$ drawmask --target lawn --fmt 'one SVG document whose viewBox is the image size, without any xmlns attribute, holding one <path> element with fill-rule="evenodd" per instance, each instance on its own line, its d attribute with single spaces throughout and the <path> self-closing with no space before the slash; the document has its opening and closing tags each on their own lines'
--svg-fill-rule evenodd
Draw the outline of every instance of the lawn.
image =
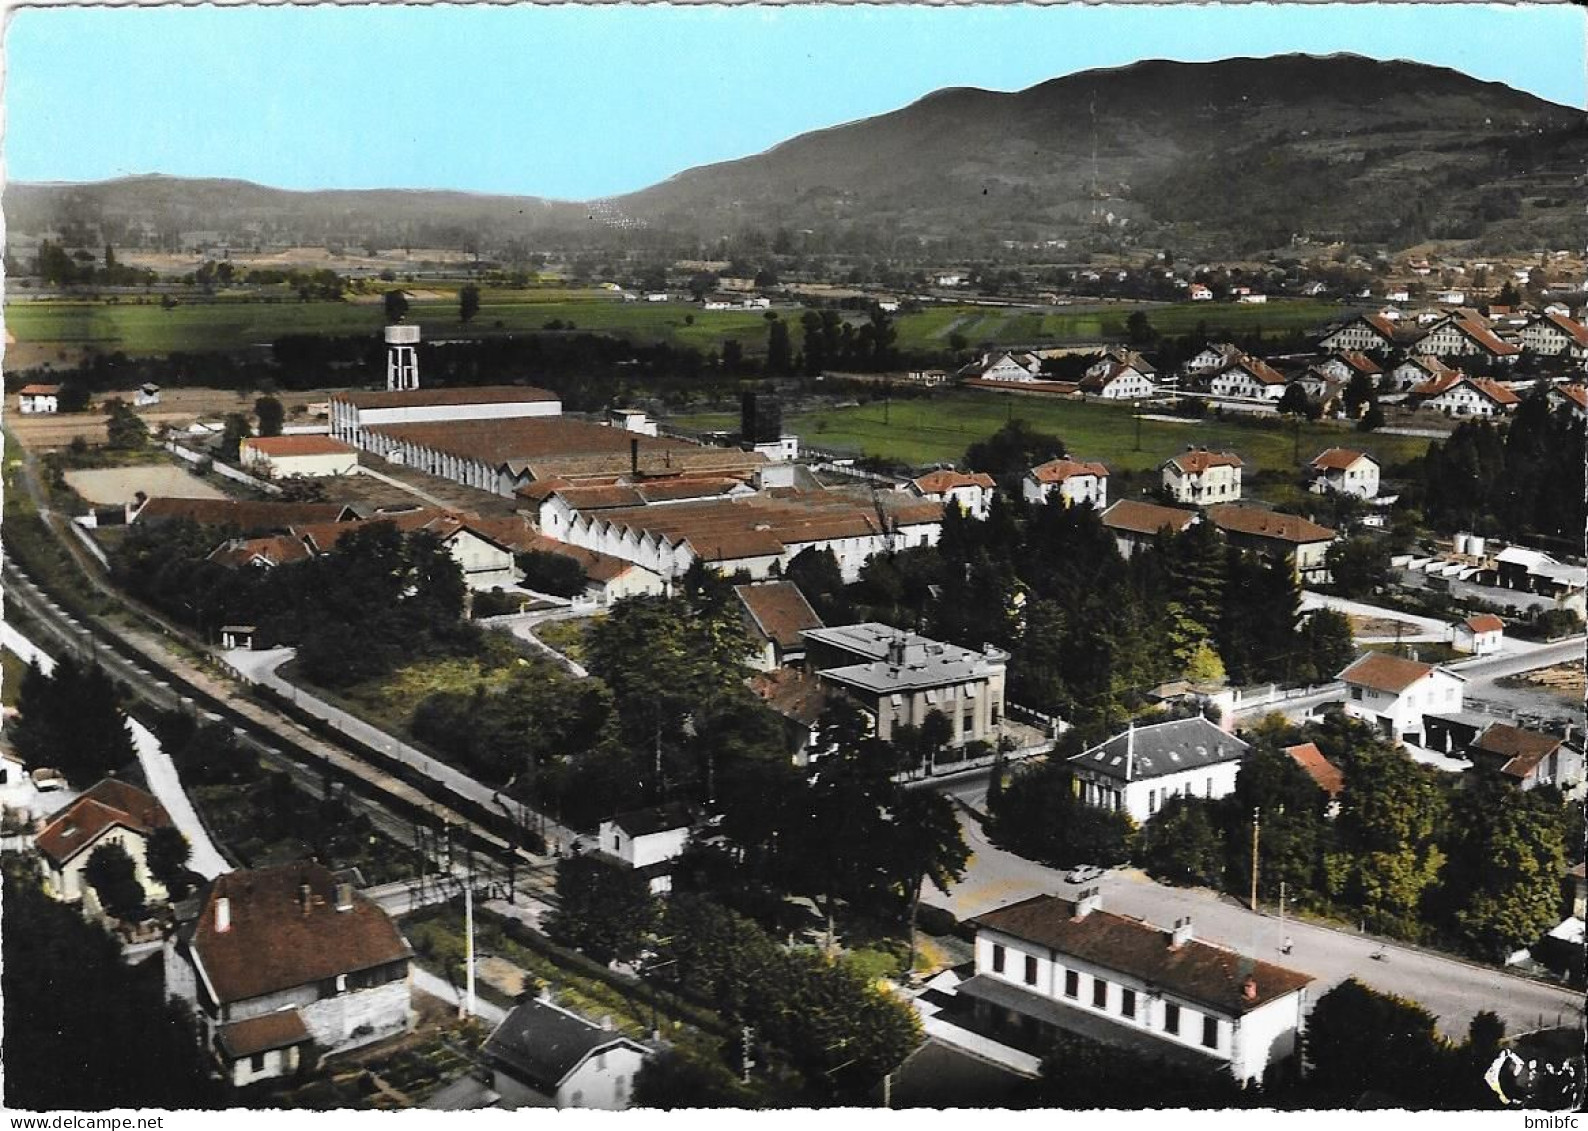
<svg viewBox="0 0 1588 1131">
<path fill-rule="evenodd" d="M 83 347 L 145 355 L 185 351 L 230 350 L 266 344 L 285 334 L 378 335 L 385 319 L 380 303 L 227 300 L 209 303 L 184 303 L 168 311 L 156 303 L 121 303 L 54 301 L 8 303 L 5 311 L 8 330 L 23 344 Z M 426 339 L 540 330 L 554 320 L 582 329 L 617 333 L 643 342 L 662 341 L 706 350 L 720 347 L 725 338 L 737 338 L 750 350 L 763 350 L 767 333 L 763 311 L 704 311 L 684 303 L 625 303 L 614 297 L 594 297 L 587 291 L 486 291 L 478 316 L 465 328 L 458 321 L 456 299 L 412 303 L 408 319 L 422 328 Z"/>
<path fill-rule="evenodd" d="M 1293 472 L 1298 466 L 1296 428 L 1291 422 L 1240 422 L 1212 417 L 1199 421 L 1140 420 L 1140 445 L 1137 449 L 1137 422 L 1128 405 L 1059 400 L 969 390 L 943 392 L 928 398 L 871 403 L 788 415 L 784 425 L 801 436 L 804 445 L 900 460 L 915 466 L 961 460 L 969 444 L 986 437 L 1017 416 L 1039 431 L 1058 434 L 1076 458 L 1102 460 L 1114 471 L 1148 471 L 1188 445 L 1235 450 L 1246 462 L 1248 476 L 1260 471 Z M 1426 451 L 1427 439 L 1385 435 L 1365 436 L 1348 427 L 1324 422 L 1302 422 L 1299 440 L 1300 462 L 1310 461 L 1323 447 L 1362 444 L 1388 467 Z M 702 430 L 737 424 L 721 414 L 678 417 L 670 423 Z"/>
</svg>

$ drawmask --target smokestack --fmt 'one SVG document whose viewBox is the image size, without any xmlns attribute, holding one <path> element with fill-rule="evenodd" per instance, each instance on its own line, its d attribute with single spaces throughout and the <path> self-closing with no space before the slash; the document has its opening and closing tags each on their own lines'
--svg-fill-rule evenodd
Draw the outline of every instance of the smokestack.
<svg viewBox="0 0 1588 1131">
<path fill-rule="evenodd" d="M 301 911 L 304 916 L 308 916 L 311 908 L 312 892 L 311 884 L 304 882 L 299 885 L 299 899 Z"/>
<path fill-rule="evenodd" d="M 214 910 L 214 928 L 217 933 L 224 933 L 229 931 L 231 923 L 230 906 L 230 898 L 222 896 L 216 899 Z"/>
<path fill-rule="evenodd" d="M 631 474 L 635 476 L 639 475 L 639 441 L 637 437 L 631 437 Z"/>
<path fill-rule="evenodd" d="M 351 910 L 353 906 L 353 885 L 348 882 L 339 882 L 336 889 L 336 911 L 345 912 Z"/>
</svg>

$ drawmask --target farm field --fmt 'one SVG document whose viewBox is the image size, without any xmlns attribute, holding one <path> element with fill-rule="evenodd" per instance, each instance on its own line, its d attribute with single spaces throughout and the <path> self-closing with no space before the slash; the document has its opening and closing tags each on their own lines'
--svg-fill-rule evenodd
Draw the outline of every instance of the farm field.
<svg viewBox="0 0 1588 1131">
<path fill-rule="evenodd" d="M 1141 450 L 1136 450 L 1136 422 L 1128 405 L 1055 401 L 969 391 L 951 391 L 927 399 L 897 400 L 887 407 L 882 402 L 785 415 L 785 427 L 801 436 L 801 445 L 855 452 L 921 465 L 961 461 L 967 446 L 992 434 L 1012 417 L 1023 419 L 1035 430 L 1058 434 L 1075 457 L 1105 461 L 1115 471 L 1149 470 L 1188 445 L 1234 450 L 1246 461 L 1248 477 L 1260 471 L 1291 471 L 1297 468 L 1295 426 L 1264 427 L 1210 418 L 1178 422 L 1144 418 L 1140 423 Z M 1307 462 L 1326 446 L 1362 445 L 1389 467 L 1424 453 L 1428 439 L 1385 435 L 1366 436 L 1342 425 L 1302 422 L 1300 430 L 1300 459 Z M 676 417 L 668 422 L 681 427 L 704 430 L 738 427 L 737 416 L 719 413 Z"/>
<path fill-rule="evenodd" d="M 115 303 L 55 300 L 8 303 L 4 311 L 7 328 L 21 346 L 44 349 L 119 351 L 137 356 L 186 351 L 231 350 L 262 346 L 285 334 L 379 335 L 384 321 L 378 298 L 374 301 L 242 301 L 227 299 L 209 303 L 184 303 L 168 310 L 155 303 Z M 702 349 L 719 348 L 724 338 L 737 338 L 750 350 L 764 350 L 767 323 L 761 311 L 703 311 L 688 303 L 625 303 L 606 292 L 552 291 L 549 300 L 540 291 L 486 291 L 477 317 L 466 327 L 458 322 L 456 298 L 412 302 L 407 320 L 421 326 L 427 339 L 539 330 L 556 319 L 580 329 L 627 334 L 645 342 L 660 341 Z"/>
</svg>

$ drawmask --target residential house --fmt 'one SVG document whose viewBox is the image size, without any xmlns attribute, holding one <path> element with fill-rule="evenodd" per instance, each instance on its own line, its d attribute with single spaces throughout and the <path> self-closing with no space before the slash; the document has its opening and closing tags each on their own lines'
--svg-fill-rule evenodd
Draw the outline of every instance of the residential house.
<svg viewBox="0 0 1588 1131">
<path fill-rule="evenodd" d="M 202 892 L 190 917 L 182 917 L 164 945 L 165 991 L 189 1004 L 203 1038 L 233 1083 L 239 1086 L 294 1072 L 312 1045 L 325 1053 L 340 1052 L 407 1031 L 413 1023 L 410 983 L 412 951 L 392 920 L 379 906 L 316 862 L 302 862 L 228 873 L 217 878 Z"/>
<path fill-rule="evenodd" d="M 1113 534 L 1120 553 L 1127 558 L 1144 545 L 1150 545 L 1161 533 L 1178 534 L 1200 519 L 1196 512 L 1133 500 L 1120 500 L 1107 508 L 1100 517 L 1103 525 Z"/>
<path fill-rule="evenodd" d="M 1421 746 L 1426 745 L 1425 713 L 1448 715 L 1462 710 L 1464 677 L 1434 665 L 1382 653 L 1372 652 L 1360 658 L 1338 676 L 1346 686 L 1345 710 L 1348 715 L 1369 723 L 1386 739 Z"/>
<path fill-rule="evenodd" d="M 299 476 L 309 478 L 344 476 L 357 473 L 359 465 L 358 448 L 328 436 L 305 434 L 244 438 L 239 445 L 239 465 L 254 474 L 269 479 Z"/>
<path fill-rule="evenodd" d="M 1041 359 L 1032 353 L 1004 353 L 986 355 L 978 365 L 971 367 L 975 371 L 969 374 L 983 380 L 1023 383 L 1041 379 Z"/>
<path fill-rule="evenodd" d="M 650 1051 L 643 1045 L 607 1027 L 597 1025 L 544 999 L 519 1003 L 501 1021 L 482 1047 L 482 1060 L 492 1071 L 492 1089 L 501 1097 L 501 1106 L 622 1111 L 632 1104 L 634 1080 Z"/>
<path fill-rule="evenodd" d="M 105 844 L 119 845 L 133 861 L 136 879 L 153 902 L 167 899 L 166 889 L 152 876 L 147 863 L 148 842 L 156 830 L 173 824 L 158 799 L 141 789 L 116 779 L 103 779 L 49 818 L 35 836 L 35 845 L 43 861 L 43 890 L 59 901 L 82 904 L 85 912 L 97 918 L 102 912 L 98 896 L 83 876 L 94 850 Z"/>
<path fill-rule="evenodd" d="M 1298 516 L 1254 507 L 1219 505 L 1208 509 L 1207 517 L 1225 536 L 1231 546 L 1254 553 L 1270 561 L 1290 560 L 1298 580 L 1303 584 L 1326 583 L 1329 579 L 1327 552 L 1338 532 Z"/>
<path fill-rule="evenodd" d="M 805 768 L 826 752 L 820 745 L 820 721 L 830 705 L 844 697 L 844 693 L 808 670 L 795 668 L 781 668 L 756 674 L 750 681 L 751 690 L 783 720 L 787 752 L 794 765 Z"/>
<path fill-rule="evenodd" d="M 1152 396 L 1157 390 L 1157 370 L 1136 351 L 1112 347 L 1095 363 L 1086 370 L 1078 387 L 1082 393 L 1115 400 L 1136 400 Z"/>
<path fill-rule="evenodd" d="M 1460 376 L 1460 371 L 1449 367 L 1435 355 L 1413 354 L 1391 369 L 1384 391 L 1395 392 L 1406 392 L 1418 386 L 1452 375 Z"/>
<path fill-rule="evenodd" d="M 1414 344 L 1414 352 L 1439 356 L 1485 356 L 1496 362 L 1511 363 L 1521 354 L 1521 348 L 1500 338 L 1478 317 L 1450 316 L 1435 325 Z"/>
<path fill-rule="evenodd" d="M 1415 404 L 1452 416 L 1492 417 L 1504 415 L 1515 409 L 1521 399 L 1507 387 L 1489 379 L 1472 377 L 1456 372 L 1427 382 L 1412 389 L 1411 396 Z"/>
<path fill-rule="evenodd" d="M 1469 617 L 1453 625 L 1451 629 L 1452 646 L 1455 651 L 1475 655 L 1486 655 L 1499 652 L 1503 647 L 1504 623 L 1499 616 L 1491 614 L 1482 614 Z"/>
<path fill-rule="evenodd" d="M 1320 494 L 1330 492 L 1349 494 L 1362 498 L 1374 498 L 1379 492 L 1380 466 L 1377 460 L 1367 453 L 1351 449 L 1331 448 L 1319 454 L 1309 465 L 1312 476 L 1310 491 Z"/>
<path fill-rule="evenodd" d="M 598 834 L 600 852 L 646 875 L 652 894 L 664 894 L 671 889 L 671 862 L 681 855 L 687 846 L 692 822 L 687 808 L 677 802 L 618 814 L 600 824 Z"/>
<path fill-rule="evenodd" d="M 1204 375 L 1219 371 L 1241 356 L 1243 352 L 1233 343 L 1210 343 L 1186 362 L 1184 367 L 1188 375 Z"/>
<path fill-rule="evenodd" d="M 1192 283 L 1189 288 L 1188 292 L 1190 301 L 1197 302 L 1201 302 L 1212 301 L 1214 297 L 1213 292 L 1206 285 L 1199 283 Z"/>
<path fill-rule="evenodd" d="M 996 742 L 1003 728 L 1007 653 L 988 644 L 980 653 L 873 622 L 805 631 L 808 665 L 826 683 L 845 692 L 873 719 L 877 736 L 888 741 L 896 726 L 920 727 L 933 710 L 942 714 L 951 726 L 951 745 L 958 747 L 974 741 Z"/>
<path fill-rule="evenodd" d="M 1029 470 L 1022 480 L 1022 496 L 1028 503 L 1041 504 L 1057 493 L 1065 506 L 1087 504 L 1101 511 L 1107 505 L 1108 470 L 1104 464 L 1060 458 L 1046 462 Z"/>
<path fill-rule="evenodd" d="M 1531 318 L 1518 335 L 1519 342 L 1523 348 L 1541 355 L 1556 356 L 1567 354 L 1575 358 L 1588 357 L 1588 327 L 1564 314 L 1547 311 Z"/>
<path fill-rule="evenodd" d="M 1172 796 L 1218 799 L 1233 793 L 1238 767 L 1250 746 L 1201 716 L 1144 725 L 1136 726 L 1068 759 L 1079 785 L 1081 799 L 1088 804 L 1126 814 L 1139 825 L 1150 819 Z"/>
<path fill-rule="evenodd" d="M 1326 816 L 1332 819 L 1339 814 L 1339 799 L 1344 787 L 1344 773 L 1326 758 L 1315 743 L 1308 742 L 1283 748 L 1283 752 L 1301 768 L 1328 797 Z"/>
<path fill-rule="evenodd" d="M 1057 1031 L 1076 1032 L 1185 1067 L 1227 1070 L 1240 1082 L 1260 1081 L 1269 1065 L 1297 1053 L 1307 1011 L 1307 988 L 1314 977 L 1194 939 L 1190 918 L 1179 919 L 1170 930 L 1104 910 L 1094 888 L 1074 901 L 1043 894 L 975 917 L 975 975 L 955 988 L 957 993 L 971 1000 L 984 1023 L 1014 1032 L 1027 1043 Z"/>
<path fill-rule="evenodd" d="M 1318 344 L 1325 350 L 1389 351 L 1396 345 L 1395 324 L 1377 314 L 1364 314 L 1325 335 Z"/>
<path fill-rule="evenodd" d="M 59 412 L 59 398 L 62 386 L 54 384 L 27 384 L 18 391 L 18 411 L 23 414 L 52 414 Z"/>
<path fill-rule="evenodd" d="M 1467 747 L 1467 755 L 1480 773 L 1495 775 L 1525 791 L 1542 786 L 1551 786 L 1568 793 L 1584 780 L 1584 761 L 1581 746 L 1562 738 L 1502 723 L 1493 723 Z"/>
<path fill-rule="evenodd" d="M 760 671 L 769 671 L 802 661 L 805 655 L 804 630 L 823 627 L 823 623 L 794 582 L 776 581 L 753 585 L 747 584 L 734 586 L 734 591 L 740 602 L 744 619 L 753 639 L 760 644 L 760 649 L 750 661 L 750 665 Z"/>
<path fill-rule="evenodd" d="M 1384 373 L 1382 367 L 1371 358 L 1359 351 L 1351 350 L 1343 350 L 1330 357 L 1317 367 L 1333 379 L 1348 383 L 1354 376 L 1361 375 L 1367 377 L 1376 388 L 1383 379 Z"/>
<path fill-rule="evenodd" d="M 1588 420 L 1588 385 L 1577 383 L 1552 386 L 1548 394 L 1548 400 L 1551 408 L 1557 410 L 1566 408 L 1576 420 Z"/>
<path fill-rule="evenodd" d="M 135 393 L 133 401 L 134 407 L 149 407 L 160 403 L 161 395 L 161 389 L 159 385 L 152 383 L 143 383 Z"/>
<path fill-rule="evenodd" d="M 945 504 L 955 503 L 973 518 L 985 520 L 988 516 L 993 498 L 996 493 L 996 483 L 989 474 L 961 472 L 950 469 L 939 469 L 910 481 L 909 490 L 920 498 Z"/>
<path fill-rule="evenodd" d="M 1213 396 L 1278 401 L 1283 395 L 1287 378 L 1262 360 L 1244 354 L 1213 375 L 1208 387 Z"/>
<path fill-rule="evenodd" d="M 1210 452 L 1205 449 L 1189 449 L 1161 464 L 1162 487 L 1175 502 L 1200 506 L 1232 502 L 1241 498 L 1243 461 L 1232 452 Z"/>
<path fill-rule="evenodd" d="M 1299 387 L 1310 400 L 1316 402 L 1323 413 L 1330 414 L 1340 406 L 1340 399 L 1345 387 L 1345 383 L 1331 377 L 1315 366 L 1307 368 L 1302 374 L 1290 382 L 1291 385 Z"/>
</svg>

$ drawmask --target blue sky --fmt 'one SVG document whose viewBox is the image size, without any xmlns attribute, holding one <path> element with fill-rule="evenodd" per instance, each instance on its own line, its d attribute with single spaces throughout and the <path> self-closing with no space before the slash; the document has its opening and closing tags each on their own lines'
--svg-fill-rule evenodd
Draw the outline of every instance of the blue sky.
<svg viewBox="0 0 1588 1131">
<path fill-rule="evenodd" d="M 1345 51 L 1440 64 L 1577 107 L 1588 105 L 1583 15 L 1574 5 L 1152 5 L 1129 6 L 795 7 L 535 6 L 22 9 L 13 11 L 6 33 L 6 172 L 14 180 L 92 180 L 138 173 L 237 177 L 287 188 L 415 187 L 460 189 L 584 199 L 639 189 L 691 166 L 756 153 L 798 133 L 891 110 L 947 85 L 1013 90 L 1075 71 L 1151 58 L 1207 60 L 1237 55 Z"/>
</svg>

